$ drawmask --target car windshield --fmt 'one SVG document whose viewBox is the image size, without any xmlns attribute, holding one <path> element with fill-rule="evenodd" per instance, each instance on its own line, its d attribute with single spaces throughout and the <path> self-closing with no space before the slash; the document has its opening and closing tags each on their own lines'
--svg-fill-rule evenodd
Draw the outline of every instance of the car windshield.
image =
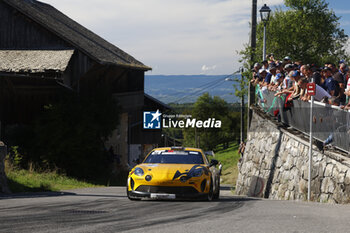
<svg viewBox="0 0 350 233">
<path fill-rule="evenodd" d="M 202 155 L 200 152 L 194 151 L 185 151 L 167 150 L 161 151 L 163 150 L 157 150 L 153 152 L 145 159 L 144 163 L 156 163 L 177 164 L 204 164 Z"/>
</svg>

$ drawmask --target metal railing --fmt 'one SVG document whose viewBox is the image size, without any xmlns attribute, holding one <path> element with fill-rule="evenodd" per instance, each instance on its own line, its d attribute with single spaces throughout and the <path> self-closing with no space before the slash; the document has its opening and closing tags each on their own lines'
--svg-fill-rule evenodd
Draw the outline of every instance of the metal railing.
<svg viewBox="0 0 350 233">
<path fill-rule="evenodd" d="M 346 152 L 350 153 L 350 112 L 343 110 L 339 107 L 315 101 L 313 109 L 313 137 L 323 143 L 326 139 L 334 146 Z M 262 88 L 257 85 L 255 89 L 256 97 L 256 103 L 265 113 L 278 118 L 281 122 L 306 134 L 309 135 L 310 123 L 310 102 L 305 102 L 298 99 L 286 102 L 287 95 L 275 96 L 275 92 Z"/>
</svg>

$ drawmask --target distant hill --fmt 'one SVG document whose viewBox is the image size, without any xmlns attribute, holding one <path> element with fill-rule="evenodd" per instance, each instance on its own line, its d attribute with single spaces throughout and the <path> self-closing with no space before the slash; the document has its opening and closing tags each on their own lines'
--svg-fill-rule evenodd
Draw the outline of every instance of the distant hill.
<svg viewBox="0 0 350 233">
<path fill-rule="evenodd" d="M 234 103 L 239 101 L 239 98 L 234 95 L 233 81 L 225 81 L 225 78 L 229 75 L 145 75 L 145 92 L 150 95 L 165 103 L 177 102 L 180 103 L 191 103 L 196 101 L 199 96 L 208 91 L 212 96 L 218 96 L 222 98 L 226 101 L 230 103 Z"/>
</svg>

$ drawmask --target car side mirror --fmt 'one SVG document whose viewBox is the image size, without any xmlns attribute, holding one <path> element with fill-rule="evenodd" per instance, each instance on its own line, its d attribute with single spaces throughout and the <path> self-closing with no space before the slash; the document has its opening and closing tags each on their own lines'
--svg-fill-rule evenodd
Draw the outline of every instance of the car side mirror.
<svg viewBox="0 0 350 233">
<path fill-rule="evenodd" d="M 215 155 L 214 151 L 205 151 L 205 153 L 204 151 L 205 155 L 215 157 Z"/>
<path fill-rule="evenodd" d="M 219 163 L 218 160 L 214 159 L 212 159 L 210 163 L 210 167 L 215 166 Z"/>
</svg>

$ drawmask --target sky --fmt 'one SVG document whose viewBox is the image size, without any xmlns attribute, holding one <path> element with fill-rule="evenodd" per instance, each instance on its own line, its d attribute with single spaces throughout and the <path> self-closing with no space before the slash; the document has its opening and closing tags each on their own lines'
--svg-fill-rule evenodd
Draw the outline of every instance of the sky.
<svg viewBox="0 0 350 233">
<path fill-rule="evenodd" d="M 152 71 L 147 71 L 147 75 L 158 74 L 168 75 L 191 74 L 200 74 L 215 75 L 232 73 L 240 67 L 238 51 L 242 50 L 245 44 L 249 42 L 251 11 L 252 1 L 246 0 L 109 0 L 40 0 L 53 6 L 71 18 L 118 47 L 148 66 L 152 67 Z M 337 16 L 341 16 L 340 26 L 350 36 L 350 5 L 347 0 L 328 0 L 330 6 L 335 12 Z M 272 10 L 279 6 L 283 6 L 283 0 L 258 0 L 258 11 L 265 2 Z"/>
</svg>

